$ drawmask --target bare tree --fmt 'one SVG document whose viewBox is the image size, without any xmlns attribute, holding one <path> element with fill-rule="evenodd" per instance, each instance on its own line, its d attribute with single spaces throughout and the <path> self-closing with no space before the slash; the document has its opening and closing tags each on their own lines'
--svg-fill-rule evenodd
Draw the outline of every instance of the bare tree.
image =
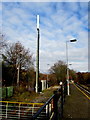
<svg viewBox="0 0 90 120">
<path fill-rule="evenodd" d="M 29 50 L 30 49 L 25 49 L 23 45 L 19 42 L 15 43 L 14 43 L 6 48 L 6 50 L 4 54 L 2 54 L 3 64 L 3 68 L 2 66 L 3 70 L 3 75 L 2 73 L 3 80 L 4 78 L 7 82 L 5 83 L 9 83 L 11 80 L 12 85 L 14 82 L 16 85 L 16 78 L 18 83 L 18 77 L 16 76 L 20 75 L 19 76 L 20 81 L 24 81 L 24 82 L 28 81 L 26 79 L 30 80 L 29 79 L 29 77 L 26 77 L 28 71 L 32 70 L 33 69 L 34 69 L 33 63 L 33 59 L 32 54 Z"/>
<path fill-rule="evenodd" d="M 58 62 L 54 64 L 55 65 L 51 67 L 50 72 L 51 74 L 55 74 L 57 80 L 56 81 L 58 84 L 60 81 L 65 81 L 66 77 L 66 68 L 67 68 L 66 64 L 62 61 L 61 60 L 59 61 Z M 54 81 L 54 82 L 55 82 L 55 81 Z"/>
<path fill-rule="evenodd" d="M 20 66 L 20 68 L 26 69 L 30 68 L 30 65 L 32 68 L 33 62 L 32 55 L 29 50 L 30 49 L 25 49 L 23 45 L 22 47 L 22 44 L 20 42 L 16 42 L 18 43 L 15 43 L 9 46 L 8 47 L 4 55 L 3 54 L 3 59 L 7 64 L 16 66 L 16 68 L 19 64 Z"/>
<path fill-rule="evenodd" d="M 64 81 L 62 82 L 66 81 L 66 76 L 67 64 L 64 62 L 60 60 L 59 62 L 58 60 L 58 62 L 54 64 L 55 65 L 51 67 L 50 72 L 52 76 L 53 73 L 56 77 L 56 82 L 59 83 L 60 81 Z M 72 80 L 76 80 L 77 78 L 76 71 L 72 70 L 69 69 L 69 79 Z M 54 80 L 54 82 L 55 82 L 55 81 Z"/>
<path fill-rule="evenodd" d="M 6 42 L 5 37 L 6 36 L 0 33 L 0 50 L 7 45 Z"/>
</svg>

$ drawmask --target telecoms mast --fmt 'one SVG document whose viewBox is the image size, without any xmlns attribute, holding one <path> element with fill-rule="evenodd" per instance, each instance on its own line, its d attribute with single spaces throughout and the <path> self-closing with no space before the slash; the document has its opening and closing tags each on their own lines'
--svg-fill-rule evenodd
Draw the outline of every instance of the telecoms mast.
<svg viewBox="0 0 90 120">
<path fill-rule="evenodd" d="M 38 88 L 39 76 L 39 36 L 40 38 L 39 31 L 39 15 L 37 15 L 37 52 L 36 65 L 36 93 L 38 93 Z"/>
</svg>

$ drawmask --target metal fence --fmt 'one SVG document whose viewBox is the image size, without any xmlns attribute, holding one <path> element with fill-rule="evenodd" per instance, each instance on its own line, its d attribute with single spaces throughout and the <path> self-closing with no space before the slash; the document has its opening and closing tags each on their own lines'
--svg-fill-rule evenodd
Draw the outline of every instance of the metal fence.
<svg viewBox="0 0 90 120">
<path fill-rule="evenodd" d="M 54 93 L 52 97 L 45 103 L 47 104 L 45 104 L 38 110 L 36 114 L 33 115 L 31 119 L 34 120 L 46 120 L 44 119 L 49 120 L 60 120 L 63 116 L 63 106 L 65 101 L 65 97 L 67 93 L 67 83 L 66 82 L 60 87 L 61 88 L 56 91 L 54 91 Z"/>
<path fill-rule="evenodd" d="M 54 93 L 50 99 L 44 104 L 45 103 L 31 103 L 17 102 L 1 101 L 0 102 L 0 119 L 4 119 L 2 120 L 9 119 L 13 119 L 28 120 L 46 120 L 44 119 L 49 120 L 60 120 L 63 116 L 63 106 L 65 101 L 65 97 L 67 93 L 67 84 L 66 82 L 56 91 L 54 91 Z"/>
<path fill-rule="evenodd" d="M 44 106 L 44 103 L 31 103 L 17 102 L 2 101 L 0 101 L 0 119 L 4 119 L 2 120 L 9 119 L 19 119 L 23 120 L 30 119 L 38 110 L 43 104 Z"/>
</svg>

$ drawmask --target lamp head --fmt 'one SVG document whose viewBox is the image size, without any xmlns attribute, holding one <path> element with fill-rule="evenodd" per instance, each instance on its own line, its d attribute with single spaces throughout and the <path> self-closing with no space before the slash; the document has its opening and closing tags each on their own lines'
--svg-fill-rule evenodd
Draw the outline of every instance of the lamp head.
<svg viewBox="0 0 90 120">
<path fill-rule="evenodd" d="M 69 41 L 71 42 L 76 42 L 77 40 L 76 39 L 72 39 L 72 40 Z"/>
</svg>

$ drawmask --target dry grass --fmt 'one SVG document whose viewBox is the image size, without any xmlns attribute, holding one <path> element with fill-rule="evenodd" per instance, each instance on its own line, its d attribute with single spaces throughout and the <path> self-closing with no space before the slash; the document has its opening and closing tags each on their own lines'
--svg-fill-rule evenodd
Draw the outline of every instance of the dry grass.
<svg viewBox="0 0 90 120">
<path fill-rule="evenodd" d="M 39 102 L 44 103 L 52 96 L 54 91 L 58 89 L 55 87 L 51 87 L 47 89 L 43 91 L 41 91 L 43 92 L 39 94 L 33 101 L 34 102 Z"/>
<path fill-rule="evenodd" d="M 15 91 L 15 93 L 13 97 L 7 100 L 13 101 L 17 101 L 24 102 L 22 101 L 26 102 L 30 102 L 39 103 L 44 103 L 52 96 L 54 91 L 58 89 L 58 86 L 53 86 L 55 87 L 51 87 L 47 89 L 46 89 L 40 93 L 38 93 L 26 91 L 25 90 L 24 88 L 20 88 L 20 89 Z"/>
</svg>

